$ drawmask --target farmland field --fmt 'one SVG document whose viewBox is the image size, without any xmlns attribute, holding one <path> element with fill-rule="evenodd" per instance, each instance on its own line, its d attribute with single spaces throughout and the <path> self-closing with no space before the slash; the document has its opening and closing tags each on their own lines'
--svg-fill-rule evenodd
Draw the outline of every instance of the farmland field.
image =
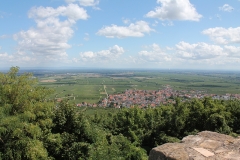
<svg viewBox="0 0 240 160">
<path fill-rule="evenodd" d="M 169 85 L 176 90 L 197 90 L 204 91 L 208 93 L 220 94 L 233 93 L 240 93 L 240 72 L 223 72 L 191 71 L 137 71 L 119 70 L 115 71 L 111 70 L 109 71 L 105 70 L 101 71 L 100 70 L 92 71 L 81 71 L 71 70 L 69 71 L 60 71 L 44 72 L 40 72 L 34 73 L 39 80 L 39 85 L 52 88 L 56 91 L 52 97 L 52 98 L 61 99 L 67 98 L 77 103 L 85 102 L 92 103 L 96 103 L 107 96 L 107 94 L 112 94 L 124 92 L 126 89 L 149 90 L 156 90 L 164 88 L 164 86 Z"/>
</svg>

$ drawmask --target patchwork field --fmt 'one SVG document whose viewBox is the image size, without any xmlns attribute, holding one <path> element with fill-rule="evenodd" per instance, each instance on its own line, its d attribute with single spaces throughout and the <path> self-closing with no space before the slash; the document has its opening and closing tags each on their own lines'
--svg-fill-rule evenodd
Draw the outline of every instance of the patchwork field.
<svg viewBox="0 0 240 160">
<path fill-rule="evenodd" d="M 62 72 L 47 74 L 40 74 L 37 76 L 39 80 L 39 85 L 50 87 L 55 89 L 55 94 L 50 98 L 57 98 L 62 99 L 67 98 L 77 103 L 85 102 L 92 103 L 96 103 L 107 96 L 107 94 L 111 94 L 124 92 L 127 89 L 150 90 L 155 90 L 162 89 L 166 85 L 170 85 L 173 89 L 178 90 L 196 90 L 205 91 L 208 93 L 222 94 L 231 93 L 240 93 L 240 73 L 236 73 L 232 72 L 231 73 L 221 72 L 201 72 L 167 71 L 121 71 L 107 71 L 103 72 L 98 71 L 89 73 L 85 72 L 76 72 L 69 72 L 71 73 Z"/>
</svg>

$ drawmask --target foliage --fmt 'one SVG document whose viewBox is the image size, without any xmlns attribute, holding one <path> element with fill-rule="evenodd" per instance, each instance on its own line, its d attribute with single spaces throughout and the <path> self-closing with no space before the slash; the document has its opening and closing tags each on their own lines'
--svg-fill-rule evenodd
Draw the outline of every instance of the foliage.
<svg viewBox="0 0 240 160">
<path fill-rule="evenodd" d="M 48 152 L 44 146 L 44 142 L 46 137 L 49 137 L 45 135 L 51 135 L 52 119 L 53 114 L 52 109 L 53 103 L 49 102 L 45 99 L 47 95 L 51 93 L 51 90 L 43 87 L 34 87 L 37 81 L 33 78 L 31 74 L 24 74 L 20 76 L 17 76 L 18 71 L 18 67 L 12 67 L 7 74 L 0 74 L 0 109 L 1 113 L 0 120 L 0 138 L 1 140 L 0 145 L 1 159 L 46 159 L 48 156 Z"/>
<path fill-rule="evenodd" d="M 46 99 L 53 91 L 44 87 L 37 86 L 37 81 L 32 75 L 27 73 L 18 76 L 19 67 L 12 67 L 7 74 L 0 73 L 0 159 L 28 160 L 41 159 L 67 159 L 71 160 L 80 159 L 117 159 L 139 160 L 146 159 L 150 149 L 158 145 L 168 142 L 178 142 L 183 137 L 190 134 L 195 134 L 199 131 L 205 130 L 209 130 L 236 136 L 240 133 L 240 101 L 235 99 L 226 101 L 218 100 L 214 100 L 208 97 L 201 99 L 193 99 L 185 102 L 178 98 L 175 99 L 175 104 L 166 105 L 153 108 L 141 109 L 137 108 L 107 109 L 80 109 L 74 104 L 66 100 L 59 103 Z"/>
</svg>

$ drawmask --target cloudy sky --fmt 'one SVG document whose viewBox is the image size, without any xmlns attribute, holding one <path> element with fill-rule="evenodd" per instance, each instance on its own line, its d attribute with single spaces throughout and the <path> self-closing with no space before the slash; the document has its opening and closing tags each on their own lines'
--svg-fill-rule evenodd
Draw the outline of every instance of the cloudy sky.
<svg viewBox="0 0 240 160">
<path fill-rule="evenodd" d="M 240 70 L 240 0 L 43 0 L 39 1 L 27 0 L 22 1 L 16 0 L 0 1 L 0 68 L 5 68 L 13 66 L 26 67 L 77 67 L 100 68 L 143 68 L 166 69 L 201 69 Z"/>
</svg>

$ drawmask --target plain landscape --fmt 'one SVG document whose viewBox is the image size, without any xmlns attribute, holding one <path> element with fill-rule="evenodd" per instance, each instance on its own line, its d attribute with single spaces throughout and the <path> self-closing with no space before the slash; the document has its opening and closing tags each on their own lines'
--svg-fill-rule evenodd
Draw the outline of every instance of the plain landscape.
<svg viewBox="0 0 240 160">
<path fill-rule="evenodd" d="M 175 90 L 200 91 L 209 94 L 223 95 L 228 94 L 236 94 L 240 93 L 240 73 L 236 71 L 189 71 L 179 70 L 181 71 L 173 70 L 105 70 L 98 70 L 100 69 L 92 70 L 83 70 L 47 70 L 33 71 L 34 75 L 39 79 L 39 85 L 54 88 L 55 92 L 53 97 L 62 99 L 67 98 L 77 103 L 87 102 L 88 103 L 97 103 L 108 95 L 113 94 L 118 94 L 130 89 L 137 90 L 155 90 L 164 89 L 166 85 L 168 85 Z"/>
</svg>

